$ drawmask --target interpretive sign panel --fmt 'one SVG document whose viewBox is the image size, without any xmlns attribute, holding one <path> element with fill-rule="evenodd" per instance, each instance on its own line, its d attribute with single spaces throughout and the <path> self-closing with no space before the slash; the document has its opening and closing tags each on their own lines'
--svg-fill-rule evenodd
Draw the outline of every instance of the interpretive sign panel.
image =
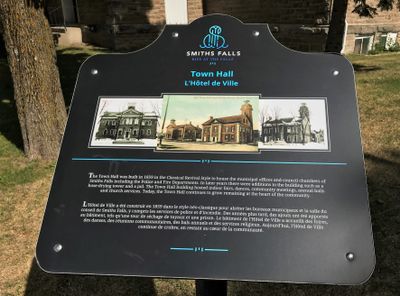
<svg viewBox="0 0 400 296">
<path fill-rule="evenodd" d="M 287 49 L 276 41 L 266 24 L 244 24 L 232 17 L 212 14 L 187 25 L 166 26 L 159 38 L 147 48 L 133 53 L 97 55 L 87 60 L 81 67 L 37 247 L 37 259 L 41 267 L 48 272 L 62 273 L 130 275 L 161 277 L 353 284 L 365 282 L 373 271 L 375 260 L 364 166 L 360 137 L 353 68 L 345 58 L 337 54 L 302 53 Z"/>
</svg>

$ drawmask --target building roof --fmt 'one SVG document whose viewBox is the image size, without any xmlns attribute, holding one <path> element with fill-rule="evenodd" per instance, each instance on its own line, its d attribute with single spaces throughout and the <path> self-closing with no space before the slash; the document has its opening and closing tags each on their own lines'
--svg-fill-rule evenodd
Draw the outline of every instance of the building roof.
<svg viewBox="0 0 400 296">
<path fill-rule="evenodd" d="M 200 127 L 197 127 L 195 126 L 191 123 L 187 124 L 179 124 L 181 125 L 169 124 L 167 127 L 167 128 L 171 127 L 176 128 L 191 128 L 200 129 Z"/>
<path fill-rule="evenodd" d="M 227 123 L 231 123 L 242 122 L 243 116 L 244 115 L 233 115 L 235 116 L 230 116 L 215 118 L 211 118 L 202 124 L 203 125 L 210 125 L 212 122 L 216 121 L 220 123 L 226 124 Z"/>
<path fill-rule="evenodd" d="M 144 113 L 143 114 L 143 118 L 146 119 L 156 119 L 160 117 L 154 112 L 146 112 Z"/>
<path fill-rule="evenodd" d="M 289 117 L 285 118 L 281 118 L 272 120 L 268 120 L 263 124 L 290 124 L 299 123 L 303 120 L 301 118 L 293 117 Z"/>
<path fill-rule="evenodd" d="M 106 111 L 101 117 L 116 117 L 120 114 L 117 112 L 110 112 Z"/>
<path fill-rule="evenodd" d="M 143 117 L 145 119 L 155 119 L 159 117 L 155 112 L 141 112 L 132 108 L 131 108 L 121 112 L 113 112 L 105 111 L 101 117 L 116 117 L 114 118 L 121 117 L 127 117 L 134 116 L 138 115 Z"/>
</svg>

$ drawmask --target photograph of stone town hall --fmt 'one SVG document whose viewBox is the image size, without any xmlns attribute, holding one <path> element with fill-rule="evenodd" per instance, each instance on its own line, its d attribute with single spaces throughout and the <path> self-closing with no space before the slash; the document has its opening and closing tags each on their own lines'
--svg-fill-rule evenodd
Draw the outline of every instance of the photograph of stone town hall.
<svg viewBox="0 0 400 296">
<path fill-rule="evenodd" d="M 162 99 L 145 99 L 123 98 L 103 98 L 99 101 L 97 113 L 94 124 L 94 129 L 92 134 L 90 146 L 129 146 L 152 147 L 156 146 L 157 131 L 159 126 L 159 121 L 162 103 Z"/>
<path fill-rule="evenodd" d="M 257 96 L 210 96 L 188 95 L 171 95 L 164 97 L 162 122 L 162 136 L 157 147 L 158 150 L 185 150 L 208 151 L 258 151 L 257 142 L 259 131 L 258 103 L 259 99 Z"/>
</svg>

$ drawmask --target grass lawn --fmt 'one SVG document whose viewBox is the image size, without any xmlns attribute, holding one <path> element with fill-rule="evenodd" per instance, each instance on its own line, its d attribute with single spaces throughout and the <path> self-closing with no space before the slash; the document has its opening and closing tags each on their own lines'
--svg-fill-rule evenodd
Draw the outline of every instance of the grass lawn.
<svg viewBox="0 0 400 296">
<path fill-rule="evenodd" d="M 23 155 L 19 128 L 12 96 L 12 86 L 5 60 L 0 60 L 0 263 L 0 295 L 194 295 L 194 281 L 186 280 L 169 280 L 138 278 L 48 275 L 38 268 L 34 259 L 34 251 L 53 170 L 54 163 L 27 160 Z M 376 269 L 370 281 L 363 285 L 350 287 L 340 286 L 272 284 L 229 282 L 229 295 L 400 295 L 400 217 L 399 213 L 400 195 L 400 53 L 372 56 L 350 56 L 356 71 L 357 86 L 364 151 L 367 171 L 377 262 Z M 103 50 L 92 48 L 84 49 L 58 49 L 58 60 L 63 91 L 68 106 L 71 97 L 79 65 L 89 56 Z"/>
</svg>

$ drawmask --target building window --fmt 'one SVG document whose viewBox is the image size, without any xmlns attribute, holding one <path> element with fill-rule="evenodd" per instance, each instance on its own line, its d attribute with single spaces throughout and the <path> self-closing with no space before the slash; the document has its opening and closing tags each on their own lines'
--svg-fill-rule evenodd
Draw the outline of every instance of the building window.
<svg viewBox="0 0 400 296">
<path fill-rule="evenodd" d="M 137 124 L 135 125 L 139 124 L 139 119 L 135 118 L 134 120 L 134 124 Z"/>
<path fill-rule="evenodd" d="M 103 135 L 107 135 L 107 130 L 105 129 L 103 133 Z"/>
<path fill-rule="evenodd" d="M 147 131 L 147 135 L 151 135 L 151 130 L 149 128 Z"/>
<path fill-rule="evenodd" d="M 373 35 L 366 35 L 364 36 L 356 36 L 355 39 L 354 53 L 357 54 L 366 54 L 372 49 L 373 41 Z"/>
<path fill-rule="evenodd" d="M 287 129 L 288 134 L 289 133 L 291 132 L 291 128 L 289 126 Z"/>
<path fill-rule="evenodd" d="M 235 131 L 235 127 L 233 125 L 231 128 L 231 132 L 234 132 Z"/>
<path fill-rule="evenodd" d="M 122 130 L 119 130 L 118 133 L 119 136 L 123 135 L 122 134 Z"/>
</svg>

